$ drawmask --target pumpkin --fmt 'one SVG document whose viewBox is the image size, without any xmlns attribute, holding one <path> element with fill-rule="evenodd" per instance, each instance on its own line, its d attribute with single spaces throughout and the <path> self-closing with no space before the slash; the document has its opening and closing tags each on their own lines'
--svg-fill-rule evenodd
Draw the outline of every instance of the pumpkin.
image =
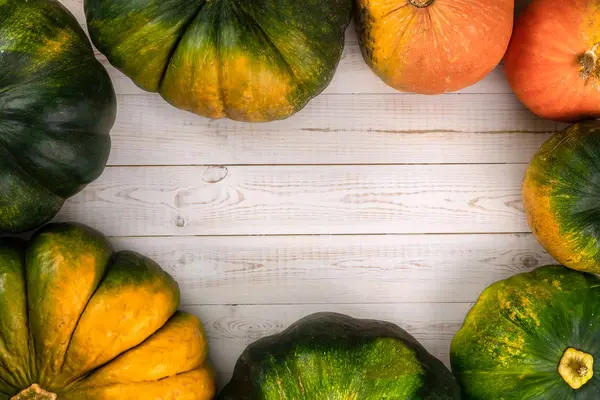
<svg viewBox="0 0 600 400">
<path fill-rule="evenodd" d="M 7 238 L 0 239 L 0 399 L 77 400 L 139 399 L 170 400 L 210 400 L 214 394 L 215 386 L 212 374 L 206 363 L 207 346 L 201 322 L 191 314 L 177 311 L 180 295 L 177 283 L 152 260 L 131 251 L 114 252 L 104 236 L 86 227 L 73 224 L 46 225 L 35 234 L 29 242 Z"/>
<path fill-rule="evenodd" d="M 340 400 L 351 399 L 361 400 L 390 399 L 398 400 L 421 399 L 442 400 L 461 399 L 457 383 L 444 365 L 430 354 L 411 336 L 399 327 L 387 322 L 355 319 L 348 316 L 334 313 L 318 313 L 303 318 L 281 333 L 263 338 L 247 347 L 236 364 L 232 379 L 219 395 L 218 400 L 243 400 L 322 399 Z"/>
<path fill-rule="evenodd" d="M 0 233 L 21 232 L 37 228 L 55 216 L 66 199 L 80 191 L 85 185 L 98 177 L 104 169 L 111 146 L 109 132 L 115 122 L 116 102 L 112 84 L 105 70 L 95 58 L 90 44 L 84 32 L 73 16 L 56 0 L 0 0 Z"/>
<path fill-rule="evenodd" d="M 600 192 L 600 122 L 591 121 L 574 125 L 561 132 L 554 134 L 541 148 L 533 158 L 526 172 L 522 187 L 524 207 L 533 232 L 544 248 L 560 263 L 572 269 L 596 273 L 600 273 L 600 217 L 598 205 L 598 196 Z"/>
<path fill-rule="evenodd" d="M 461 386 L 464 400 L 490 400 L 561 399 L 596 400 L 600 391 L 600 280 L 593 275 L 573 271 L 561 266 L 546 266 L 528 273 L 520 274 L 496 283 L 485 289 L 466 317 L 463 325 L 454 338 L 451 345 L 451 360 L 452 368 Z"/>
<path fill-rule="evenodd" d="M 544 118 L 567 122 L 600 117 L 600 64 L 598 60 L 600 37 L 600 23 L 598 2 L 590 0 L 534 0 L 518 18 L 505 60 L 505 69 L 508 82 L 517 96 L 531 111 Z"/>
<path fill-rule="evenodd" d="M 345 30 L 351 18 L 352 0 L 256 0 L 251 2 L 234 0 L 84 0 L 89 31 L 95 46 L 118 68 L 144 90 L 160 93 L 163 98 L 174 106 L 210 118 L 229 118 L 242 121 L 260 122 L 286 118 L 303 108 L 309 100 L 321 92 L 331 80 L 342 53 Z"/>
<path fill-rule="evenodd" d="M 505 52 L 511 36 L 514 11 L 514 0 L 483 0 L 475 1 L 453 0 L 356 0 L 356 26 L 360 45 L 365 61 L 384 82 L 397 90 L 425 94 L 437 94 L 456 91 L 480 81 L 497 66 Z"/>
</svg>

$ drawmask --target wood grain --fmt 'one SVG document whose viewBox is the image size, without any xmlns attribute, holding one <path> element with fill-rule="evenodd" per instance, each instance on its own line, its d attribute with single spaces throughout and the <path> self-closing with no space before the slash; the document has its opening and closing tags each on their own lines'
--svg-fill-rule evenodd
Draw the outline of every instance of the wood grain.
<svg viewBox="0 0 600 400">
<path fill-rule="evenodd" d="M 522 208 L 520 186 L 526 165 L 414 165 L 358 167 L 354 166 L 196 167 L 142 167 L 108 168 L 103 175 L 81 193 L 69 200 L 59 215 L 59 220 L 74 220 L 92 225 L 104 233 L 114 236 L 198 235 L 309 234 L 383 234 L 529 232 Z"/>
<path fill-rule="evenodd" d="M 307 108 L 287 120 L 263 124 L 250 124 L 231 121 L 205 119 L 172 107 L 156 96 L 120 96 L 117 122 L 112 132 L 113 148 L 109 162 L 112 165 L 171 165 L 210 164 L 214 165 L 287 164 L 342 164 L 457 163 L 527 162 L 551 133 L 564 126 L 536 118 L 511 95 L 462 95 L 454 94 L 435 97 L 412 95 L 342 95 L 317 97 Z"/>
<path fill-rule="evenodd" d="M 489 284 L 517 273 L 529 271 L 539 266 L 553 263 L 551 257 L 541 249 L 532 235 L 498 235 L 352 236 L 283 236 L 114 238 L 117 249 L 132 249 L 153 258 L 180 282 L 183 296 L 182 302 L 187 305 L 256 304 L 406 303 L 411 302 L 471 302 Z"/>
</svg>

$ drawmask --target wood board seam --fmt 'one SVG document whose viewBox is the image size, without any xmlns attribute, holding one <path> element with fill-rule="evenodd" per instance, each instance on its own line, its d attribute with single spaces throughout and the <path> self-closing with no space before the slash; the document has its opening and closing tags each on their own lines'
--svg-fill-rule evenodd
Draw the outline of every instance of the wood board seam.
<svg viewBox="0 0 600 400">
<path fill-rule="evenodd" d="M 324 233 L 312 234 L 305 233 L 275 234 L 205 234 L 207 235 L 197 234 L 167 235 L 135 235 L 113 236 L 107 236 L 107 238 L 115 239 L 130 238 L 180 238 L 184 237 L 197 238 L 230 238 L 259 237 L 267 237 L 271 238 L 276 237 L 346 237 L 359 236 L 366 237 L 389 236 L 397 236 L 401 237 L 406 236 L 475 236 L 492 235 L 496 236 L 525 235 L 532 235 L 532 231 L 507 231 L 505 232 L 475 232 L 437 233 L 433 232 L 427 233 L 349 233 L 336 233 L 328 234 Z"/>
<path fill-rule="evenodd" d="M 278 307 L 295 306 L 304 306 L 333 305 L 331 306 L 344 305 L 391 306 L 405 304 L 421 304 L 425 305 L 430 304 L 451 304 L 455 305 L 459 304 L 472 306 L 474 301 L 466 302 L 468 301 L 406 301 L 384 302 L 366 302 L 362 301 L 362 302 L 296 302 L 266 303 L 213 303 L 181 303 L 181 307 L 230 307 L 234 308 L 239 307 L 253 307 L 274 306 Z"/>
<path fill-rule="evenodd" d="M 273 163 L 259 164 L 237 163 L 220 164 L 216 163 L 180 164 L 118 164 L 106 165 L 106 168 L 144 168 L 199 167 L 289 167 L 337 167 L 368 166 L 460 166 L 465 165 L 474 166 L 483 165 L 487 166 L 494 165 L 527 165 L 530 163 L 524 162 L 491 162 L 487 163 L 483 162 L 464 162 L 460 163 L 454 162 L 442 162 L 438 163 L 432 162 L 422 163 L 418 162 L 410 163 L 370 163 L 315 163 L 311 164 L 289 163 Z"/>
</svg>

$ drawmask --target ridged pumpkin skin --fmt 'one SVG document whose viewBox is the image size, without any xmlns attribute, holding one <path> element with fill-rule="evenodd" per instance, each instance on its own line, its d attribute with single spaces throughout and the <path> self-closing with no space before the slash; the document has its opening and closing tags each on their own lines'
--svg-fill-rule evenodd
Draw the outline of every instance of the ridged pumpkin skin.
<svg viewBox="0 0 600 400">
<path fill-rule="evenodd" d="M 229 118 L 242 121 L 260 122 L 286 118 L 303 108 L 309 100 L 321 92 L 331 80 L 342 53 L 345 30 L 351 18 L 352 0 L 210 0 L 85 0 L 85 8 L 90 34 L 95 45 L 119 69 L 145 90 L 159 93 L 170 103 L 179 108 L 210 118 Z"/>
<path fill-rule="evenodd" d="M 360 46 L 365 60 L 374 72 L 387 84 L 397 90 L 425 94 L 437 94 L 456 91 L 476 83 L 482 79 L 497 66 L 506 51 L 512 32 L 514 9 L 514 0 L 480 0 L 476 1 L 454 0 L 356 0 L 356 24 Z"/>
<path fill-rule="evenodd" d="M 565 399 L 596 400 L 600 391 L 600 291 L 600 280 L 595 276 L 570 270 L 560 266 L 546 266 L 529 273 L 520 274 L 491 285 L 480 295 L 451 344 L 451 362 L 453 371 L 461 386 L 464 400 L 561 400 Z M 593 368 L 585 372 L 594 376 L 577 390 L 570 387 L 559 372 L 560 363 L 570 347 L 586 353 L 594 358 Z"/>
<path fill-rule="evenodd" d="M 281 333 L 261 339 L 247 347 L 237 362 L 232 379 L 220 394 L 218 400 L 349 400 L 456 400 L 460 399 L 459 389 L 454 379 L 446 367 L 429 353 L 409 334 L 397 326 L 387 322 L 355 319 L 344 315 L 332 313 L 319 313 L 305 317 Z"/>
<path fill-rule="evenodd" d="M 534 0 L 517 20 L 511 42 L 505 58 L 505 69 L 508 82 L 517 96 L 531 111 L 544 118 L 567 122 L 571 122 L 600 117 L 600 68 L 597 58 L 600 53 L 600 22 L 599 3 L 595 0 Z M 590 65 L 587 69 L 583 65 Z"/>
<path fill-rule="evenodd" d="M 206 365 L 207 346 L 202 325 L 194 315 L 177 311 L 180 296 L 177 283 L 152 260 L 131 251 L 114 252 L 104 236 L 83 226 L 70 224 L 54 224 L 43 227 L 28 243 L 13 239 L 0 239 L 0 379 L 0 399 L 27 399 L 26 390 L 36 383 L 45 394 L 37 399 L 51 399 L 45 393 L 55 393 L 60 400 L 146 399 L 161 400 L 211 400 L 216 390 L 212 373 Z"/>
<path fill-rule="evenodd" d="M 56 0 L 0 0 L 0 233 L 27 231 L 38 227 L 54 217 L 66 199 L 80 191 L 85 185 L 98 177 L 104 169 L 111 146 L 109 132 L 114 123 L 116 112 L 116 100 L 112 84 L 105 70 L 95 58 L 90 44 L 84 32 L 73 16 Z"/>
<path fill-rule="evenodd" d="M 554 135 L 545 143 L 533 158 L 527 170 L 522 187 L 523 200 L 530 227 L 540 243 L 559 263 L 573 269 L 600 274 L 600 208 L 598 201 L 600 194 L 600 122 L 591 121 L 574 125 L 565 130 Z"/>
</svg>

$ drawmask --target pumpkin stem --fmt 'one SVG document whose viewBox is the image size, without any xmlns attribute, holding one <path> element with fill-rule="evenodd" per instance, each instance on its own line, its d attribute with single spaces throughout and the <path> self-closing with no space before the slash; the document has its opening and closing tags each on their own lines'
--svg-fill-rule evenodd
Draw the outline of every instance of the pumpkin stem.
<svg viewBox="0 0 600 400">
<path fill-rule="evenodd" d="M 53 393 L 46 391 L 36 384 L 34 384 L 29 387 L 23 390 L 15 396 L 10 399 L 13 400 L 57 400 L 57 395 Z"/>
<path fill-rule="evenodd" d="M 409 0 L 410 3 L 415 6 L 419 8 L 424 8 L 429 6 L 435 1 L 433 0 Z"/>
<path fill-rule="evenodd" d="M 580 63 L 583 67 L 581 71 L 581 78 L 585 80 L 585 79 L 589 78 L 596 69 L 598 58 L 596 52 L 598 45 L 596 45 L 590 50 L 586 51 L 580 59 Z"/>
<path fill-rule="evenodd" d="M 563 354 L 558 367 L 558 372 L 565 382 L 573 389 L 579 389 L 591 379 L 593 375 L 593 356 L 587 353 L 569 347 Z"/>
</svg>

